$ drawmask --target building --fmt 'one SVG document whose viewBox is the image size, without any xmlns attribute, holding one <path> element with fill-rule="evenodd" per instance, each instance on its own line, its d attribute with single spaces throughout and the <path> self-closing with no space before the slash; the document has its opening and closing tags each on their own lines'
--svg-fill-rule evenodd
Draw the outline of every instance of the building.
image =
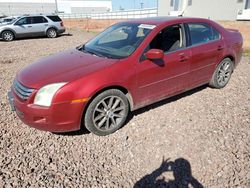
<svg viewBox="0 0 250 188">
<path fill-rule="evenodd" d="M 158 15 L 161 16 L 166 16 L 170 15 L 175 16 L 181 16 L 179 15 L 190 17 L 196 17 L 209 18 L 215 20 L 230 20 L 243 19 L 247 16 L 249 15 L 250 17 L 250 0 L 158 0 Z"/>
<path fill-rule="evenodd" d="M 56 8 L 55 1 L 51 0 L 0 0 L 0 15 L 5 15 L 9 16 L 11 15 L 28 14 L 35 13 L 33 14 L 39 13 L 50 12 L 55 12 Z"/>
<path fill-rule="evenodd" d="M 112 0 L 57 0 L 58 2 L 58 11 L 61 12 L 69 14 L 81 14 L 98 13 L 108 12 L 112 11 Z"/>
<path fill-rule="evenodd" d="M 15 15 L 28 14 L 49 13 L 54 13 L 58 11 L 58 12 L 70 14 L 74 14 L 79 13 L 84 14 L 91 13 L 95 13 L 111 11 L 112 9 L 112 0 L 0 0 L 0 16 L 3 15 Z"/>
</svg>

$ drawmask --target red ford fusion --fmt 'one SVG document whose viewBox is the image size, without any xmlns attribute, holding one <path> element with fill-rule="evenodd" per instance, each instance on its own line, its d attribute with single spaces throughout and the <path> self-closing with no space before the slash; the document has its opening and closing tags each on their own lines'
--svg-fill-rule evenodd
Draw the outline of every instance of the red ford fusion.
<svg viewBox="0 0 250 188">
<path fill-rule="evenodd" d="M 196 18 L 158 17 L 121 22 L 110 27 L 88 42 L 80 46 L 42 59 L 26 67 L 17 73 L 11 90 L 8 94 L 12 110 L 15 110 L 19 118 L 26 124 L 39 129 L 54 132 L 63 132 L 79 130 L 83 125 L 91 132 L 98 135 L 108 135 L 119 129 L 125 122 L 129 112 L 169 97 L 208 83 L 212 88 L 222 88 L 227 85 L 234 69 L 241 60 L 243 39 L 238 30 L 226 29 L 211 20 Z"/>
</svg>

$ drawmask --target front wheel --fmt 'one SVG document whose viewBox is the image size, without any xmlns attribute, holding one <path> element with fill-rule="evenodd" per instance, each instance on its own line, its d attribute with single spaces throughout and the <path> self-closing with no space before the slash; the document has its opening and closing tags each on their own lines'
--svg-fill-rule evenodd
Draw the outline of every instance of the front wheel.
<svg viewBox="0 0 250 188">
<path fill-rule="evenodd" d="M 3 40 L 9 42 L 9 41 L 13 41 L 15 36 L 14 36 L 13 32 L 9 31 L 5 31 L 1 34 L 3 35 L 1 36 Z"/>
<path fill-rule="evenodd" d="M 212 78 L 209 83 L 210 86 L 216 88 L 220 89 L 221 88 L 225 87 L 228 83 L 230 79 L 234 69 L 234 64 L 230 58 L 225 58 L 217 67 L 212 77 Z"/>
<path fill-rule="evenodd" d="M 121 127 L 122 127 L 126 120 L 128 115 L 129 109 L 129 104 L 127 98 L 124 94 L 124 93 L 119 90 L 115 89 L 111 89 L 111 90 L 104 91 L 104 92 L 100 94 L 95 98 L 93 100 L 88 107 L 86 111 L 84 119 L 85 127 L 91 132 L 95 134 L 100 136 L 104 136 L 113 133 Z"/>
</svg>

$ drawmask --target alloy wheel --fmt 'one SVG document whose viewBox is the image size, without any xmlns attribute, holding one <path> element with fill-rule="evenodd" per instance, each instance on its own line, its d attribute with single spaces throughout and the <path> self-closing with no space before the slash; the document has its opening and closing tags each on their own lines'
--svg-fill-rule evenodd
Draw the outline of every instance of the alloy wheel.
<svg viewBox="0 0 250 188">
<path fill-rule="evenodd" d="M 56 31 L 54 29 L 50 29 L 48 32 L 48 37 L 51 38 L 55 38 L 57 35 Z"/>
<path fill-rule="evenodd" d="M 13 34 L 9 32 L 4 32 L 3 35 L 3 39 L 6 41 L 12 41 L 14 38 Z"/>
<path fill-rule="evenodd" d="M 125 109 L 126 107 L 123 101 L 120 97 L 116 96 L 108 96 L 99 102 L 96 106 L 93 113 L 92 120 L 94 124 L 97 129 L 106 131 L 114 128 L 119 126 L 120 124 L 126 117 Z"/>
<path fill-rule="evenodd" d="M 217 78 L 218 84 L 221 86 L 223 86 L 227 84 L 229 80 L 232 73 L 233 67 L 232 62 L 230 61 L 225 61 L 224 64 L 223 62 L 219 68 Z"/>
</svg>

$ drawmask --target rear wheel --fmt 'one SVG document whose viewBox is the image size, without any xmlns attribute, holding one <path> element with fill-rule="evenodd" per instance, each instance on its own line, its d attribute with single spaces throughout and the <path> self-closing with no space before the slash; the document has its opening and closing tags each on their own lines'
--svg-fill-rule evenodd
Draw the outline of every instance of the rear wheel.
<svg viewBox="0 0 250 188">
<path fill-rule="evenodd" d="M 58 34 L 57 33 L 56 29 L 52 28 L 51 28 L 49 29 L 48 29 L 46 34 L 48 38 L 56 38 Z"/>
<path fill-rule="evenodd" d="M 226 86 L 230 79 L 233 71 L 234 69 L 234 64 L 230 58 L 225 58 L 217 67 L 212 77 L 212 78 L 209 83 L 210 86 L 216 88 L 222 88 Z"/>
<path fill-rule="evenodd" d="M 122 127 L 126 120 L 128 115 L 129 109 L 129 104 L 127 99 L 125 95 L 119 90 L 115 89 L 111 89 L 111 90 L 104 91 L 104 92 L 100 94 L 95 98 L 93 100 L 88 107 L 86 111 L 84 119 L 85 127 L 91 132 L 95 134 L 100 136 L 104 136 L 112 133 L 119 129 L 121 127 Z"/>
<path fill-rule="evenodd" d="M 2 36 L 1 36 L 4 41 L 13 41 L 14 39 L 14 33 L 10 31 L 4 31 L 3 33 L 2 31 Z"/>
</svg>

